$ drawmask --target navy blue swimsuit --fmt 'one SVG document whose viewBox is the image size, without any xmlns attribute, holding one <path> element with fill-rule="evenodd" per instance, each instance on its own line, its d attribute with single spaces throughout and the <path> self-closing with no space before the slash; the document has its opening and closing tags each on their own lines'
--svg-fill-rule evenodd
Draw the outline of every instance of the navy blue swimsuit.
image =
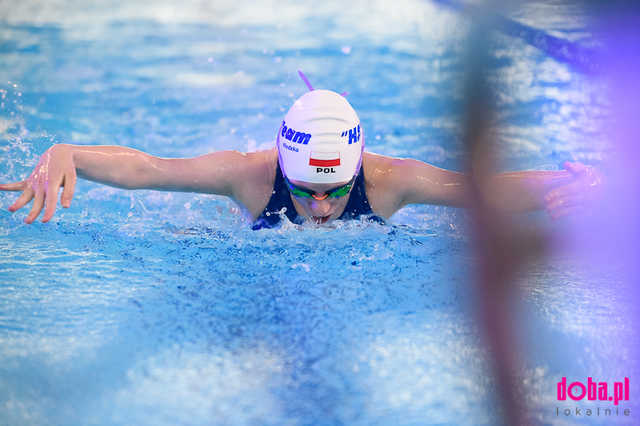
<svg viewBox="0 0 640 426">
<path fill-rule="evenodd" d="M 277 166 L 273 192 L 267 205 L 261 214 L 252 225 L 252 229 L 256 230 L 264 228 L 271 228 L 277 226 L 281 221 L 280 213 L 284 213 L 289 220 L 293 223 L 300 224 L 304 222 L 304 217 L 298 215 L 295 208 L 281 170 L 279 164 Z M 349 199 L 343 213 L 338 219 L 343 220 L 356 219 L 361 216 L 370 215 L 367 220 L 385 224 L 385 220 L 378 216 L 374 215 L 366 195 L 363 168 L 362 166 L 358 175 L 355 180 Z"/>
</svg>

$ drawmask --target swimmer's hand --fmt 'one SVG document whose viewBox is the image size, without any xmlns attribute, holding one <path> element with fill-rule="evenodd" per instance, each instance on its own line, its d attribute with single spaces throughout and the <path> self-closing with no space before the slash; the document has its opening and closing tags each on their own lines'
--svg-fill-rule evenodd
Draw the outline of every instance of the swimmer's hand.
<svg viewBox="0 0 640 426">
<path fill-rule="evenodd" d="M 30 224 L 38 217 L 44 206 L 45 210 L 41 222 L 48 222 L 53 216 L 56 210 L 57 198 L 60 187 L 64 187 L 61 199 L 61 205 L 66 208 L 70 206 L 77 178 L 71 146 L 60 144 L 51 147 L 43 154 L 30 176 L 24 181 L 6 184 L 0 184 L 0 190 L 9 191 L 22 191 L 21 196 L 7 209 L 13 213 L 23 207 L 33 199 L 33 205 L 31 211 L 25 219 L 25 223 Z"/>
<path fill-rule="evenodd" d="M 571 182 L 555 188 L 547 193 L 545 197 L 545 207 L 550 216 L 554 219 L 556 219 L 577 213 L 598 199 L 601 195 L 603 180 L 603 176 L 599 170 L 591 166 L 586 166 L 578 162 L 565 162 L 563 167 L 571 174 L 573 178 Z"/>
</svg>

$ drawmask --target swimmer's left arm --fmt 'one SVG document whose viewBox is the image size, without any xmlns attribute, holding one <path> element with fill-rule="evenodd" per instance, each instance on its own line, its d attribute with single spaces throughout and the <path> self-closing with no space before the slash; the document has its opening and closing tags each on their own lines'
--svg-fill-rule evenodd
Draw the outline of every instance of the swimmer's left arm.
<svg viewBox="0 0 640 426">
<path fill-rule="evenodd" d="M 393 159 L 387 173 L 388 177 L 384 180 L 395 192 L 398 198 L 397 209 L 409 204 L 433 204 L 457 207 L 466 207 L 468 199 L 467 194 L 468 188 L 467 179 L 464 174 L 436 167 L 414 159 Z"/>
<path fill-rule="evenodd" d="M 552 218 L 556 219 L 573 213 L 584 207 L 599 196 L 599 193 L 602 189 L 602 176 L 598 169 L 575 162 L 564 162 L 565 171 L 529 171 L 501 173 L 490 179 L 485 199 L 489 202 L 490 206 L 505 212 L 518 213 L 545 209 Z"/>
<path fill-rule="evenodd" d="M 520 171 L 501 173 L 489 178 L 483 197 L 491 208 L 508 213 L 523 213 L 543 209 L 547 207 L 545 196 L 554 188 L 569 184 L 573 179 L 570 173 L 566 171 Z"/>
<path fill-rule="evenodd" d="M 546 209 L 552 217 L 557 218 L 570 213 L 584 204 L 593 192 L 594 188 L 600 186 L 602 178 L 597 169 L 577 163 L 566 162 L 564 171 L 525 171 L 501 173 L 491 177 L 486 181 L 484 198 L 492 207 L 502 211 L 515 213 Z M 396 188 L 403 188 L 400 207 L 407 204 L 418 203 L 445 205 L 457 207 L 467 207 L 471 202 L 469 178 L 464 174 L 438 168 L 416 160 L 395 160 L 401 162 L 395 168 Z"/>
</svg>

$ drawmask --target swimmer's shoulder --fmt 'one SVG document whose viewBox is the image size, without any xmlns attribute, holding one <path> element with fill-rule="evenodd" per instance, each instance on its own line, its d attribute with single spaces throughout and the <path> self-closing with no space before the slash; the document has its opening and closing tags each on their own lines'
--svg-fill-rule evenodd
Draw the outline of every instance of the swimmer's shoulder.
<svg viewBox="0 0 640 426">
<path fill-rule="evenodd" d="M 239 170 L 238 177 L 233 184 L 232 198 L 248 210 L 252 217 L 258 217 L 266 206 L 270 198 L 272 192 L 275 179 L 277 163 L 277 151 L 274 147 L 273 149 L 242 153 L 242 161 L 238 164 Z"/>
<path fill-rule="evenodd" d="M 404 177 L 402 169 L 406 159 L 387 156 L 370 152 L 364 152 L 362 165 L 365 178 L 367 198 L 373 210 L 377 215 L 388 218 L 401 207 L 403 196 L 402 190 Z"/>
</svg>

